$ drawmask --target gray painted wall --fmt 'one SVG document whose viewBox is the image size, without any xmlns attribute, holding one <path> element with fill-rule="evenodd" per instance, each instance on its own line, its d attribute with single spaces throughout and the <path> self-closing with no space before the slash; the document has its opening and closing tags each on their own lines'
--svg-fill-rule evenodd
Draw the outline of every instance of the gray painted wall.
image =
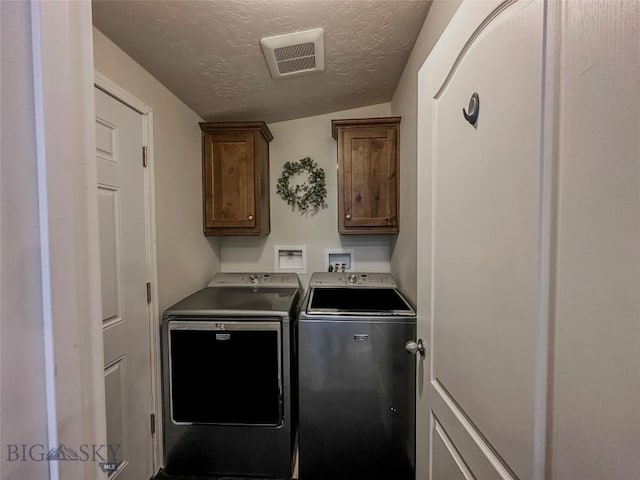
<svg viewBox="0 0 640 480">
<path fill-rule="evenodd" d="M 189 294 L 205 286 L 213 274 L 220 270 L 220 264 L 217 239 L 207 239 L 202 232 L 201 140 L 198 122 L 203 120 L 190 109 L 149 73 L 94 27 L 94 65 L 97 70 L 150 106 L 154 114 L 154 141 L 158 267 L 159 284 L 158 288 L 160 309 L 164 309 Z"/>
<path fill-rule="evenodd" d="M 389 248 L 390 236 L 339 235 L 337 229 L 337 142 L 331 137 L 331 120 L 338 118 L 363 118 L 389 115 L 389 103 L 270 124 L 274 139 L 270 144 L 270 186 L 271 232 L 268 237 L 255 238 L 247 237 L 229 237 L 221 239 L 222 271 L 274 271 L 274 245 L 307 245 L 307 275 L 299 275 L 305 287 L 312 272 L 325 270 L 325 248 L 354 248 L 355 266 L 358 271 L 389 271 Z M 276 193 L 276 185 L 286 161 L 296 161 L 309 155 L 325 171 L 327 190 L 326 207 L 315 214 L 304 215 L 288 206 Z"/>
<path fill-rule="evenodd" d="M 445 1 L 434 1 L 417 39 L 391 102 L 391 115 L 402 116 L 400 139 L 400 163 L 400 233 L 391 245 L 391 271 L 404 291 L 415 301 L 417 296 L 417 188 L 429 188 L 429 186 L 417 186 L 417 72 L 460 5 L 461 0 L 449 0 Z"/>
<path fill-rule="evenodd" d="M 273 246 L 281 244 L 304 244 L 308 246 L 308 273 L 324 269 L 324 248 L 356 248 L 356 268 L 385 271 L 390 269 L 411 299 L 416 299 L 416 226 L 417 170 L 416 149 L 417 71 L 460 4 L 459 0 L 434 2 L 418 37 L 391 103 L 343 112 L 271 124 L 275 138 L 271 145 L 271 182 L 272 233 L 266 238 L 237 237 L 207 240 L 201 232 L 200 140 L 197 122 L 202 120 L 154 78 L 99 31 L 94 28 L 94 52 L 96 69 L 128 90 L 153 108 L 155 121 L 156 189 L 159 288 L 160 307 L 164 308 L 202 286 L 215 271 L 273 270 Z M 337 191 L 333 170 L 336 149 L 335 142 L 330 136 L 330 119 L 340 117 L 359 117 L 397 115 L 402 116 L 400 158 L 400 233 L 397 238 L 392 236 L 350 237 L 337 235 L 336 214 Z M 312 217 L 301 217 L 286 207 L 275 192 L 275 185 L 285 161 L 298 159 L 310 155 L 327 170 L 328 200 L 329 208 Z"/>
</svg>

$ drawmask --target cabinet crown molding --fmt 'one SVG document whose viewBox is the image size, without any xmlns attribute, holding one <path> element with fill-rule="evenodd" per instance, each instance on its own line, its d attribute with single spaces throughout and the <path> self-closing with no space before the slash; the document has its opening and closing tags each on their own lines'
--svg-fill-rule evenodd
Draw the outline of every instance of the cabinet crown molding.
<svg viewBox="0 0 640 480">
<path fill-rule="evenodd" d="M 392 116 L 390 117 L 362 118 L 352 119 L 335 119 L 331 121 L 332 131 L 332 137 L 337 140 L 338 134 L 338 129 L 344 127 L 352 128 L 363 127 L 363 128 L 370 127 L 378 127 L 395 125 L 399 125 L 401 121 L 401 116 Z"/>
<path fill-rule="evenodd" d="M 268 142 L 273 141 L 273 136 L 267 125 L 264 121 L 253 121 L 251 122 L 200 122 L 199 124 L 202 132 L 213 133 L 222 133 L 224 132 L 229 133 L 238 132 L 245 133 L 249 131 L 256 131 L 260 132 L 264 139 Z"/>
</svg>

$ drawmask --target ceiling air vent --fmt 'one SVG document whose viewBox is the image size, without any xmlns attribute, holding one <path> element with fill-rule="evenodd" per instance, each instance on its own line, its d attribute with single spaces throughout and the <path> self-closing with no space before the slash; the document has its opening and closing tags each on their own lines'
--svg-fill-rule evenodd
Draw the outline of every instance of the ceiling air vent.
<svg viewBox="0 0 640 480">
<path fill-rule="evenodd" d="M 279 78 L 324 70 L 324 51 L 323 30 L 320 28 L 307 31 L 264 38 L 260 41 L 266 60 L 273 78 Z"/>
</svg>

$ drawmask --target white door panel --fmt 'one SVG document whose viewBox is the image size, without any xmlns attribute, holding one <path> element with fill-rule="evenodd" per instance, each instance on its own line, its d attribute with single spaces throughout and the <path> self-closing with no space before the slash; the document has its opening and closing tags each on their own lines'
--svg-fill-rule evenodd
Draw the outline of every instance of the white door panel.
<svg viewBox="0 0 640 480">
<path fill-rule="evenodd" d="M 98 189 L 98 214 L 100 221 L 100 236 L 101 280 L 102 295 L 103 327 L 117 322 L 122 321 L 122 269 L 120 225 L 120 210 L 121 212 L 119 189 L 99 184 Z"/>
<path fill-rule="evenodd" d="M 535 366 L 538 262 L 539 191 L 542 3 L 534 3 L 527 9 L 512 15 L 508 9 L 493 20 L 497 25 L 480 35 L 463 58 L 454 76 L 434 103 L 434 158 L 433 255 L 432 382 L 438 382 L 520 478 L 530 478 L 532 467 Z M 474 91 L 480 95 L 480 115 L 477 128 L 472 127 L 464 118 L 461 111 Z M 538 20 L 538 31 L 527 28 L 533 14 Z"/>
<path fill-rule="evenodd" d="M 149 311 L 146 295 L 146 258 L 144 176 L 142 162 L 142 122 L 140 114 L 96 88 L 96 128 L 98 175 L 98 205 L 102 288 L 104 353 L 105 359 L 105 384 L 107 413 L 107 440 L 110 445 L 120 445 L 116 461 L 121 462 L 118 470 L 110 478 L 127 479 L 148 478 L 152 472 L 152 442 L 148 416 L 152 410 L 151 397 L 151 369 Z"/>
<path fill-rule="evenodd" d="M 460 455 L 441 425 L 434 419 L 434 430 L 432 451 L 433 457 L 433 471 L 432 478 L 435 480 L 474 480 L 475 477 L 471 473 Z"/>
<path fill-rule="evenodd" d="M 444 72 L 427 69 L 428 79 L 421 75 L 421 106 L 421 124 L 430 129 L 429 144 L 421 143 L 420 160 L 428 165 L 432 192 L 429 230 L 420 229 L 420 244 L 430 245 L 431 277 L 419 286 L 429 288 L 429 298 L 425 303 L 422 293 L 418 308 L 430 307 L 428 323 L 422 315 L 419 328 L 431 346 L 429 387 L 426 392 L 434 418 L 440 418 L 452 444 L 477 478 L 535 478 L 536 387 L 541 366 L 535 361 L 540 348 L 537 333 L 539 263 L 541 126 L 543 2 L 517 2 L 493 3 L 494 9 L 476 16 L 475 25 L 465 32 L 465 42 L 437 51 Z M 474 92 L 479 95 L 479 115 L 475 127 L 462 116 Z M 435 448 L 438 430 L 432 425 L 432 479 L 437 465 L 448 461 L 438 457 L 444 450 Z"/>
<path fill-rule="evenodd" d="M 418 395 L 417 467 L 419 480 L 446 478 L 561 480 L 636 480 L 640 478 L 640 407 L 640 336 L 640 141 L 640 8 L 637 1 L 509 1 L 465 1 L 419 72 L 418 135 L 418 332 L 427 342 L 430 354 L 419 364 Z M 475 128 L 464 119 L 461 111 L 474 91 L 480 95 L 480 112 Z"/>
</svg>

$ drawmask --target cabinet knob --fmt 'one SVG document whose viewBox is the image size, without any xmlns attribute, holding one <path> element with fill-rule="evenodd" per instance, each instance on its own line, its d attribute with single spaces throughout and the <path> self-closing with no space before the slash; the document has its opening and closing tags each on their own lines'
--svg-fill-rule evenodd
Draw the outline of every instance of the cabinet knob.
<svg viewBox="0 0 640 480">
<path fill-rule="evenodd" d="M 253 215 L 249 215 L 248 218 L 249 222 L 250 221 L 254 220 L 254 216 Z"/>
<path fill-rule="evenodd" d="M 351 214 L 347 214 L 345 218 L 348 220 L 351 220 L 352 217 Z"/>
</svg>

